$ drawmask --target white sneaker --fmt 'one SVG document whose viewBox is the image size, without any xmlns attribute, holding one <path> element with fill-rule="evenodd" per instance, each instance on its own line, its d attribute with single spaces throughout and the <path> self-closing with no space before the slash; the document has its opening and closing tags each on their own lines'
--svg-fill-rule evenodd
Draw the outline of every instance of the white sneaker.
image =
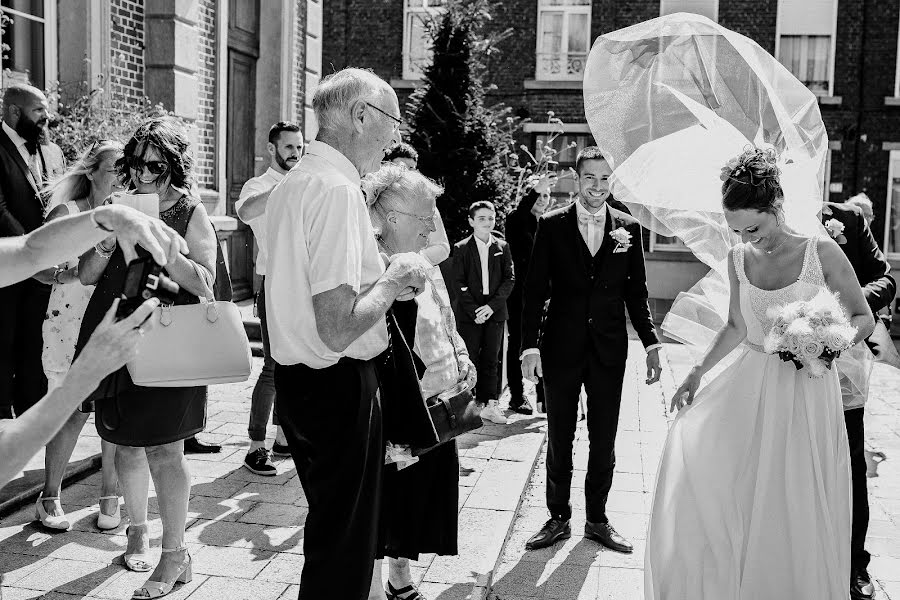
<svg viewBox="0 0 900 600">
<path fill-rule="evenodd" d="M 484 420 L 499 424 L 508 424 L 508 420 L 499 407 L 499 400 L 489 400 L 486 406 L 482 410 L 480 414 L 481 418 Z"/>
</svg>

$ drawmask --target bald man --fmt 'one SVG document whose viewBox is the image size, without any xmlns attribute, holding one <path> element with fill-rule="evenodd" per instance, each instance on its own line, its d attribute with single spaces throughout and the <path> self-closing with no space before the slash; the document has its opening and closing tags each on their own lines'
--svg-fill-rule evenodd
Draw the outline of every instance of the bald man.
<svg viewBox="0 0 900 600">
<path fill-rule="evenodd" d="M 60 147 L 47 141 L 48 105 L 46 96 L 38 89 L 29 85 L 15 84 L 6 88 L 3 97 L 2 124 L 0 128 L 0 237 L 18 236 L 33 231 L 44 222 L 45 206 L 40 193 L 45 183 L 65 170 Z M 9 418 L 21 414 L 45 395 L 47 385 L 41 364 L 42 342 L 42 327 L 51 288 L 32 279 L 0 290 L 0 418 Z"/>
</svg>

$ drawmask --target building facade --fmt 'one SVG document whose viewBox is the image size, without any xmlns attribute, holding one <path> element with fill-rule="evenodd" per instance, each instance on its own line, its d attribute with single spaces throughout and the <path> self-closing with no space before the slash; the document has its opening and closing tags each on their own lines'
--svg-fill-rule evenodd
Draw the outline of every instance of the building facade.
<svg viewBox="0 0 900 600">
<path fill-rule="evenodd" d="M 565 124 L 565 134 L 554 144 L 559 148 L 574 140 L 579 148 L 593 142 L 583 111 L 582 76 L 589 48 L 598 35 L 673 12 L 696 12 L 753 39 L 782 62 L 817 95 L 830 140 L 824 187 L 828 199 L 840 202 L 859 192 L 867 192 L 875 206 L 874 234 L 896 267 L 900 265 L 900 44 L 900 2 L 888 0 L 502 0 L 494 8 L 492 26 L 513 31 L 500 45 L 501 52 L 491 64 L 489 81 L 497 86 L 491 97 L 509 104 L 517 115 L 532 119 L 524 128 L 525 142 L 534 148 L 547 137 L 546 112 L 552 110 Z M 324 65 L 337 69 L 347 66 L 370 67 L 394 86 L 403 102 L 419 82 L 428 53 L 422 20 L 443 10 L 444 0 L 328 0 L 325 9 Z M 679 291 L 687 289 L 707 271 L 678 241 L 651 234 L 647 241 L 648 278 L 656 317 L 661 317 Z M 561 169 L 573 164 L 577 149 L 560 154 Z M 568 181 L 555 192 L 567 196 L 574 188 Z"/>
<path fill-rule="evenodd" d="M 321 74 L 323 0 L 9 0 L 4 0 L 2 10 L 13 21 L 5 26 L 2 40 L 9 48 L 3 61 L 1 86 L 11 81 L 26 81 L 43 89 L 59 84 L 60 90 L 77 89 L 82 81 L 139 103 L 145 97 L 166 107 L 188 123 L 195 154 L 197 180 L 201 197 L 227 247 L 236 299 L 248 297 L 259 284 L 254 275 L 254 241 L 249 228 L 233 218 L 234 204 L 244 182 L 268 168 L 267 135 L 270 125 L 281 120 L 299 121 L 308 137 L 316 131 L 310 101 Z"/>
</svg>

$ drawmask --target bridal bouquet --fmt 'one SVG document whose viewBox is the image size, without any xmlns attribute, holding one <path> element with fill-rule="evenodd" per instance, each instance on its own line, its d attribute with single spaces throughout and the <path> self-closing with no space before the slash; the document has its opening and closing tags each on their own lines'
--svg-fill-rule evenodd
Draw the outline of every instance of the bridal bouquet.
<svg viewBox="0 0 900 600">
<path fill-rule="evenodd" d="M 774 320 L 773 326 L 766 338 L 764 348 L 767 353 L 776 354 L 785 362 L 792 361 L 798 370 L 803 367 L 807 367 L 810 377 L 821 377 L 840 353 L 850 348 L 857 331 L 851 325 L 839 303 L 836 295 L 827 291 L 823 291 L 808 301 L 799 301 L 769 309 L 768 316 Z"/>
</svg>

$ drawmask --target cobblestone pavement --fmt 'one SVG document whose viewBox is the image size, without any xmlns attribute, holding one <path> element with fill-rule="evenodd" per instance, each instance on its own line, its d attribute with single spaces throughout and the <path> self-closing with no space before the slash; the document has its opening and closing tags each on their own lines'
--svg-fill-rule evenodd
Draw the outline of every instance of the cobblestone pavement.
<svg viewBox="0 0 900 600">
<path fill-rule="evenodd" d="M 280 475 L 273 477 L 256 476 L 241 466 L 248 446 L 247 427 L 251 394 L 262 360 L 254 359 L 254 372 L 246 383 L 210 387 L 207 431 L 199 436 L 204 441 L 223 444 L 223 452 L 212 455 L 189 455 L 192 483 L 186 542 L 193 560 L 194 581 L 176 589 L 168 598 L 200 600 L 270 600 L 295 597 L 303 564 L 303 527 L 308 507 L 291 459 L 277 459 Z M 459 557 L 422 556 L 412 567 L 413 576 L 429 598 L 443 600 L 482 597 L 515 515 L 521 493 L 527 483 L 543 443 L 542 418 L 516 415 L 509 426 L 490 424 L 459 440 L 460 468 Z M 50 533 L 34 521 L 34 506 L 27 506 L 0 521 L 0 569 L 3 600 L 100 598 L 125 599 L 149 577 L 147 573 L 129 573 L 121 563 L 127 518 L 119 529 L 105 533 L 95 528 L 100 483 L 99 472 L 64 488 L 61 499 L 74 528 L 69 533 Z M 161 531 L 155 493 L 151 488 L 150 509 L 151 547 L 158 553 Z M 97 446 L 93 427 L 89 424 L 82 435 Z M 39 475 L 40 461 L 35 461 L 32 479 Z M 274 428 L 269 428 L 269 444 L 274 436 Z"/>
<path fill-rule="evenodd" d="M 430 600 L 480 599 L 491 579 L 495 600 L 513 600 L 525 598 L 630 600 L 642 598 L 643 541 L 656 466 L 668 423 L 664 405 L 691 362 L 682 347 L 667 344 L 662 385 L 644 386 L 643 352 L 632 342 L 617 443 L 617 470 L 609 503 L 611 519 L 619 531 L 634 541 L 637 550 L 631 557 L 606 551 L 582 538 L 584 496 L 574 492 L 573 539 L 552 549 L 526 554 L 523 543 L 547 518 L 544 503 L 543 417 L 516 417 L 510 426 L 489 425 L 460 444 L 460 557 L 425 557 L 413 566 L 413 574 Z M 258 359 L 249 383 L 212 387 L 208 429 L 200 438 L 225 445 L 221 455 L 190 456 L 193 484 L 186 541 L 195 562 L 195 579 L 169 596 L 174 599 L 213 600 L 295 598 L 303 562 L 302 547 L 306 503 L 290 459 L 278 460 L 281 475 L 271 478 L 256 476 L 240 467 L 247 448 L 246 431 L 250 392 L 259 367 Z M 0 521 L 0 573 L 4 573 L 3 600 L 41 598 L 72 600 L 79 598 L 128 598 L 147 576 L 126 571 L 119 560 L 125 545 L 124 526 L 105 534 L 95 528 L 99 479 L 98 473 L 65 488 L 62 500 L 74 524 L 72 532 L 51 534 L 33 522 L 33 507 L 27 507 Z M 900 373 L 877 366 L 867 411 L 867 440 L 871 458 L 869 479 L 872 516 L 867 547 L 873 552 L 871 571 L 878 583 L 880 597 L 900 600 Z M 576 444 L 574 487 L 583 488 L 587 456 L 587 434 L 581 425 Z M 154 494 L 151 490 L 151 526 L 153 551 L 158 551 L 160 528 Z"/>
<path fill-rule="evenodd" d="M 616 448 L 617 465 L 608 505 L 610 520 L 619 532 L 634 542 L 635 554 L 626 555 L 604 550 L 597 544 L 582 538 L 584 522 L 584 482 L 588 451 L 587 431 L 583 421 L 578 428 L 574 458 L 572 538 L 551 548 L 532 552 L 525 552 L 524 543 L 548 518 L 544 499 L 546 447 L 526 490 L 521 507 L 493 579 L 491 600 L 553 599 L 578 600 L 638 600 L 643 598 L 643 563 L 646 529 L 657 465 L 671 415 L 666 414 L 665 405 L 693 362 L 683 347 L 671 344 L 663 351 L 665 366 L 661 385 L 644 386 L 643 353 L 636 342 L 631 342 Z M 866 425 L 870 460 L 869 485 L 871 516 L 867 547 L 873 555 L 870 570 L 879 588 L 878 597 L 900 600 L 900 372 L 878 365 L 873 375 Z"/>
</svg>

